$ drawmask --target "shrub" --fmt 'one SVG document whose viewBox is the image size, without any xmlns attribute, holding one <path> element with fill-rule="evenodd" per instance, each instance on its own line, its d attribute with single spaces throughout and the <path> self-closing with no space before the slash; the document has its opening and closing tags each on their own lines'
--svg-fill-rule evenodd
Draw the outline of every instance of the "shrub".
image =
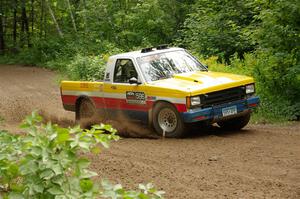
<svg viewBox="0 0 300 199">
<path fill-rule="evenodd" d="M 67 67 L 68 74 L 72 80 L 89 80 L 93 81 L 97 80 L 101 80 L 103 79 L 106 66 L 106 64 L 103 58 L 98 56 L 83 56 L 79 54 L 75 56 L 73 60 Z"/>
<path fill-rule="evenodd" d="M 13 135 L 6 132 L 0 132 L 0 198 L 33 198 L 46 198 L 50 199 L 55 198 L 63 199 L 80 198 L 99 198 L 99 196 L 109 198 L 145 199 L 156 198 L 161 198 L 162 192 L 156 191 L 151 184 L 145 185 L 140 185 L 140 191 L 127 191 L 123 189 L 121 185 L 113 185 L 105 181 L 102 182 L 102 187 L 93 182 L 91 178 L 98 174 L 88 169 L 90 161 L 84 157 L 84 154 L 90 152 L 99 153 L 100 149 L 99 144 L 108 149 L 110 141 L 119 139 L 114 128 L 108 125 L 94 125 L 91 130 L 83 130 L 78 127 L 70 128 L 62 128 L 56 125 L 49 124 L 41 124 L 42 118 L 34 112 L 31 115 L 26 118 L 21 126 L 25 131 L 25 135 Z"/>
<path fill-rule="evenodd" d="M 261 51 L 256 53 L 257 62 L 254 69 L 254 76 L 258 83 L 257 91 L 265 101 L 262 107 L 266 111 L 271 112 L 279 117 L 283 117 L 289 120 L 295 120 L 299 119 L 300 113 L 300 80 L 299 78 L 300 68 L 293 54 L 280 53 L 276 53 Z"/>
<path fill-rule="evenodd" d="M 253 76 L 256 82 L 256 91 L 261 100 L 260 108 L 256 112 L 259 120 L 275 121 L 294 120 L 298 120 L 300 113 L 300 79 L 297 74 L 299 74 L 299 69 L 292 55 L 271 53 L 269 52 L 256 52 L 256 54 L 245 54 L 243 61 L 236 56 L 232 56 L 230 65 L 225 65 L 217 61 L 217 57 L 211 57 L 203 61 L 205 63 L 209 65 L 209 69 L 213 71 L 225 72 Z"/>
</svg>

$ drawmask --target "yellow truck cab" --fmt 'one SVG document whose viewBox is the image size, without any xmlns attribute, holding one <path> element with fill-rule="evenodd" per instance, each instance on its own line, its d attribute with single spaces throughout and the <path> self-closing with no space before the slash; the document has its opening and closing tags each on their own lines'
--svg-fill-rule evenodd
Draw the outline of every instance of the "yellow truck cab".
<svg viewBox="0 0 300 199">
<path fill-rule="evenodd" d="M 254 80 L 250 77 L 225 73 L 212 72 L 184 49 L 180 48 L 168 47 L 164 45 L 155 48 L 146 48 L 139 51 L 130 52 L 111 56 L 108 61 L 103 81 L 88 82 L 86 81 L 61 81 L 61 95 L 64 108 L 70 111 L 74 111 L 76 115 L 76 119 L 83 125 L 83 121 L 96 119 L 94 117 L 109 118 L 119 120 L 139 120 L 152 126 L 159 135 L 164 135 L 167 137 L 182 137 L 186 132 L 186 124 L 203 121 L 210 123 L 216 123 L 222 128 L 230 130 L 239 130 L 248 124 L 252 110 L 259 105 L 259 99 L 255 94 Z"/>
</svg>

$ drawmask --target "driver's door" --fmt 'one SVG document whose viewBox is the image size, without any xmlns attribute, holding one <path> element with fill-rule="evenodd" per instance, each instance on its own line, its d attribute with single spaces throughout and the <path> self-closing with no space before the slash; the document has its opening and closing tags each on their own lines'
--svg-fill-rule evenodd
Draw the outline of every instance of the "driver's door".
<svg viewBox="0 0 300 199">
<path fill-rule="evenodd" d="M 146 87 L 142 84 L 130 84 L 129 81 L 133 77 L 139 80 L 139 76 L 135 66 L 131 59 L 117 59 L 115 65 L 112 83 L 104 85 L 104 97 L 106 106 L 109 114 L 111 118 L 126 119 L 136 120 L 140 120 L 145 121 L 148 117 L 148 109 Z"/>
</svg>

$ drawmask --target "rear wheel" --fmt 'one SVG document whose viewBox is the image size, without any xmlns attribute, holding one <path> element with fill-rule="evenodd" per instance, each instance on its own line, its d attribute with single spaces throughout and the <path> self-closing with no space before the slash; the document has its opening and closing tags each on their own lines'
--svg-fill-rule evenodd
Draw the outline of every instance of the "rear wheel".
<svg viewBox="0 0 300 199">
<path fill-rule="evenodd" d="M 95 120 L 97 115 L 96 113 L 96 109 L 93 103 L 88 99 L 83 99 L 80 103 L 77 111 L 76 112 L 76 122 L 81 125 L 79 126 L 84 129 L 89 128 L 95 123 Z"/>
<path fill-rule="evenodd" d="M 245 115 L 230 119 L 218 122 L 217 123 L 222 129 L 227 130 L 231 130 L 236 131 L 241 129 L 247 125 L 249 123 L 250 119 L 251 113 L 248 113 Z"/>
<path fill-rule="evenodd" d="M 167 137 L 172 138 L 178 138 L 183 136 L 184 134 L 185 129 L 185 125 L 181 117 L 176 108 L 172 105 L 168 103 L 164 102 L 160 102 L 154 107 L 153 112 L 153 125 L 158 135 Z"/>
</svg>

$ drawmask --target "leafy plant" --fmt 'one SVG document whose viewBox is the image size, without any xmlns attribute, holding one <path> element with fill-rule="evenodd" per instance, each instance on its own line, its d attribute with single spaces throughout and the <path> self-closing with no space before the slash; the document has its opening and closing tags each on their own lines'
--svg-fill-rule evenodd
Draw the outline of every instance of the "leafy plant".
<svg viewBox="0 0 300 199">
<path fill-rule="evenodd" d="M 130 199 L 141 198 L 161 198 L 162 192 L 157 192 L 151 184 L 145 185 L 140 185 L 141 191 L 137 192 L 133 191 L 126 191 L 119 185 L 112 185 L 104 181 L 101 186 L 93 182 L 91 178 L 98 174 L 88 169 L 90 162 L 84 155 L 89 152 L 100 153 L 101 147 L 108 148 L 111 141 L 120 139 L 116 134 L 116 130 L 109 125 L 102 124 L 93 126 L 91 130 L 82 130 L 77 126 L 73 128 L 62 128 L 50 123 L 42 124 L 42 117 L 34 112 L 25 119 L 21 126 L 25 131 L 25 135 L 13 135 L 4 131 L 0 132 L 0 194 L 5 198 L 57 198 L 61 199 L 82 198 L 98 198 L 99 196 L 109 198 L 126 198 Z"/>
<path fill-rule="evenodd" d="M 253 51 L 255 47 L 255 43 L 251 40 L 252 26 L 256 26 L 253 21 L 254 17 L 259 11 L 255 8 L 260 5 L 256 2 L 245 0 L 229 1 L 215 0 L 196 0 L 194 5 L 184 23 L 184 27 L 181 31 L 182 37 L 178 42 L 183 45 L 195 50 L 208 57 L 217 55 L 219 59 L 225 61 L 227 64 L 230 63 L 230 57 L 236 53 L 241 59 L 244 53 Z"/>
<path fill-rule="evenodd" d="M 102 183 L 103 190 L 101 194 L 101 197 L 108 198 L 116 199 L 120 198 L 131 199 L 160 199 L 165 192 L 163 191 L 158 191 L 154 188 L 153 184 L 149 183 L 145 185 L 141 184 L 139 184 L 139 190 L 141 191 L 126 191 L 120 184 L 114 185 L 113 185 L 107 181 L 103 180 Z"/>
<path fill-rule="evenodd" d="M 68 66 L 69 75 L 71 79 L 76 80 L 94 80 L 92 81 L 98 80 L 102 80 L 104 76 L 106 61 L 105 63 L 104 59 L 98 56 L 83 56 L 78 54 L 74 59 Z"/>
</svg>

